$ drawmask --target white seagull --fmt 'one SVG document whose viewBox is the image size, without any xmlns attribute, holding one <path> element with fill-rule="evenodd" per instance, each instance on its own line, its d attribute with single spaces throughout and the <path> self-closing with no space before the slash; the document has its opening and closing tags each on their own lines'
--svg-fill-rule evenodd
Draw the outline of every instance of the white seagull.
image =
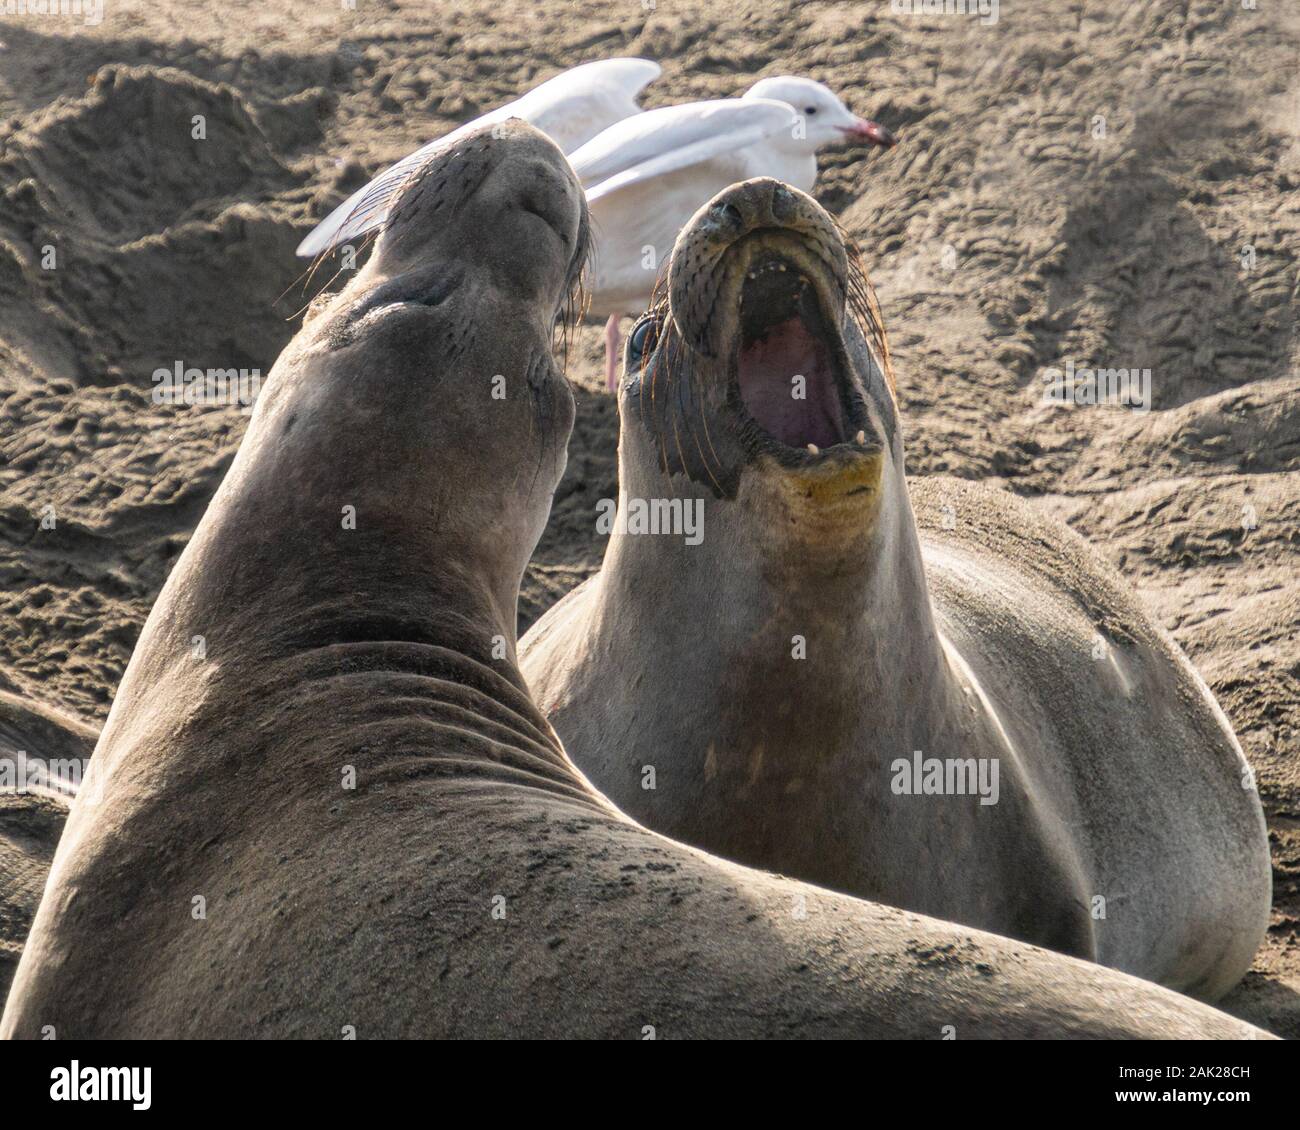
<svg viewBox="0 0 1300 1130">
<path fill-rule="evenodd" d="M 595 271 L 590 312 L 609 316 L 606 328 L 606 381 L 614 390 L 618 360 L 619 316 L 637 313 L 648 306 L 658 274 L 667 264 L 677 234 L 700 206 L 730 184 L 758 176 L 773 177 L 810 192 L 817 176 L 816 152 L 827 145 L 855 139 L 886 148 L 898 143 L 892 134 L 880 124 L 854 116 L 830 89 L 810 79 L 784 76 L 761 79 L 740 98 L 697 102 L 651 110 L 617 122 L 573 152 L 569 159 L 587 191 L 595 240 Z"/>
<path fill-rule="evenodd" d="M 391 205 L 411 175 L 441 147 L 481 126 L 517 117 L 529 122 L 550 136 L 567 155 L 612 125 L 642 111 L 636 100 L 643 88 L 661 74 L 661 66 L 654 61 L 637 58 L 619 58 L 590 62 L 562 72 L 517 99 L 466 124 L 416 150 L 387 169 L 341 204 L 300 243 L 296 255 L 310 258 L 363 235 L 383 225 Z"/>
</svg>

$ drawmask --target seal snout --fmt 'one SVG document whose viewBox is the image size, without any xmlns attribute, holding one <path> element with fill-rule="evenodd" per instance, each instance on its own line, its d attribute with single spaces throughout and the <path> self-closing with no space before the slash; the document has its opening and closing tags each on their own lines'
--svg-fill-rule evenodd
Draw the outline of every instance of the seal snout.
<svg viewBox="0 0 1300 1130">
<path fill-rule="evenodd" d="M 729 187 L 706 206 L 706 220 L 719 226 L 719 233 L 734 239 L 764 227 L 821 227 L 820 209 L 810 197 L 773 178 L 755 178 Z"/>
<path fill-rule="evenodd" d="M 584 194 L 565 156 L 549 138 L 525 122 L 513 119 L 474 130 L 433 153 L 403 181 L 369 262 L 333 305 L 322 334 L 331 350 L 352 345 L 376 333 L 432 332 L 470 310 L 500 305 L 503 318 L 525 316 L 550 335 L 556 327 L 567 329 L 580 304 L 582 276 L 590 246 L 590 227 Z"/>
<path fill-rule="evenodd" d="M 830 327 L 837 326 L 844 313 L 848 268 L 846 250 L 832 218 L 810 197 L 772 178 L 757 178 L 727 188 L 704 207 L 678 237 L 669 271 L 669 290 L 675 326 L 684 339 L 700 352 L 715 357 L 736 327 L 743 283 L 756 263 L 778 258 L 792 277 L 814 286 Z"/>
<path fill-rule="evenodd" d="M 551 139 L 524 121 L 513 119 L 480 127 L 435 153 L 406 180 L 392 208 L 374 257 L 381 274 L 390 275 L 435 261 L 456 262 L 530 294 L 552 289 L 557 279 L 566 286 L 584 265 L 589 243 L 589 224 L 584 193 L 564 155 Z"/>
<path fill-rule="evenodd" d="M 682 340 L 724 374 L 735 394 L 727 399 L 739 414 L 738 428 L 751 455 L 767 452 L 788 466 L 804 466 L 831 456 L 850 457 L 879 450 L 844 337 L 850 281 L 848 250 L 833 220 L 810 196 L 768 177 L 733 185 L 700 210 L 678 239 L 669 271 L 669 302 L 673 327 Z"/>
</svg>

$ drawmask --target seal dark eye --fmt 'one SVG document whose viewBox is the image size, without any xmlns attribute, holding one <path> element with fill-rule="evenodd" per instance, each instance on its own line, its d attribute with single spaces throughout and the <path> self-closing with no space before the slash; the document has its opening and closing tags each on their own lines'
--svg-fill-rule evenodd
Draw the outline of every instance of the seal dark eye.
<svg viewBox="0 0 1300 1130">
<path fill-rule="evenodd" d="M 812 106 L 805 107 L 805 113 L 808 115 L 814 115 L 817 111 L 816 107 Z"/>
<path fill-rule="evenodd" d="M 648 318 L 638 323 L 634 328 L 628 340 L 628 363 L 640 364 L 646 353 L 650 352 L 656 347 L 659 335 L 660 327 L 659 318 Z"/>
</svg>

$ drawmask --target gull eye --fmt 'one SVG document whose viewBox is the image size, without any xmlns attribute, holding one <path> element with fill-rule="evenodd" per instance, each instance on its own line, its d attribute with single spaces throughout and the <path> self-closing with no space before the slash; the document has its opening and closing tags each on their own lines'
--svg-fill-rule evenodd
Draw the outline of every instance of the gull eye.
<svg viewBox="0 0 1300 1130">
<path fill-rule="evenodd" d="M 628 341 L 628 361 L 639 365 L 644 356 L 656 347 L 660 330 L 659 318 L 649 318 L 641 321 L 633 329 Z"/>
</svg>

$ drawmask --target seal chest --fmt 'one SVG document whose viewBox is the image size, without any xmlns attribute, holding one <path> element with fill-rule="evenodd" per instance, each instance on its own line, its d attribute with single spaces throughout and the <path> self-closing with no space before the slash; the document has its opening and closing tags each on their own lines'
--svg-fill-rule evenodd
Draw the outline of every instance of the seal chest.
<svg viewBox="0 0 1300 1130">
<path fill-rule="evenodd" d="M 1248 966 L 1266 923 L 1270 884 L 1262 811 L 1255 793 L 1239 788 L 1245 760 L 1206 687 L 1095 555 L 1065 528 L 1048 523 L 1004 493 L 970 485 L 906 484 L 899 413 L 879 310 L 854 251 L 819 205 L 790 186 L 759 179 L 723 190 L 681 231 L 662 287 L 629 339 L 621 395 L 620 479 L 623 498 L 698 497 L 704 501 L 703 541 L 691 548 L 667 538 L 612 535 L 601 574 L 542 618 L 521 644 L 524 676 L 555 709 L 549 717 L 578 766 L 624 810 L 663 832 L 754 866 L 1052 947 L 1212 998 L 1230 988 Z M 953 513 L 952 528 L 918 528 L 911 501 L 919 489 L 932 512 Z M 1089 651 L 1103 624 L 1119 643 L 1094 660 Z M 636 734 L 622 757 L 608 756 L 605 735 Z M 643 789 L 638 769 L 653 764 L 657 786 Z"/>
</svg>

